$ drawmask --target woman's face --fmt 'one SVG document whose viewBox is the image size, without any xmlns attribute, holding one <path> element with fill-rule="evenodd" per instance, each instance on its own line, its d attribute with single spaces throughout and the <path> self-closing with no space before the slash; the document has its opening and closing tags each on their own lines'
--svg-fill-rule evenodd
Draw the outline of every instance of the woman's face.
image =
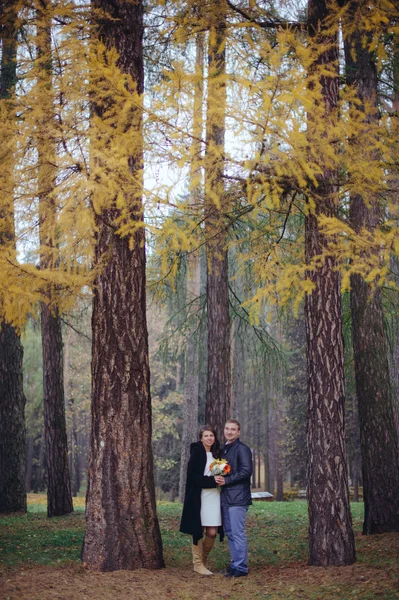
<svg viewBox="0 0 399 600">
<path fill-rule="evenodd" d="M 202 433 L 201 440 L 205 448 L 209 450 L 215 441 L 215 437 L 211 430 L 206 430 Z"/>
</svg>

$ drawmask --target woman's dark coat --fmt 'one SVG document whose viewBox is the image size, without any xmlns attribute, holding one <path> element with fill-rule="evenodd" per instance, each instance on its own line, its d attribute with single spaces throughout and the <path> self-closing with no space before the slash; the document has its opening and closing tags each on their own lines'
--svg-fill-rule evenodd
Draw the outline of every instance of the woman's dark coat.
<svg viewBox="0 0 399 600">
<path fill-rule="evenodd" d="M 205 449 L 201 441 L 190 444 L 190 457 L 187 469 L 187 476 L 185 494 L 183 509 L 180 527 L 180 532 L 192 535 L 194 544 L 197 545 L 199 539 L 203 537 L 200 513 L 201 507 L 201 493 L 202 489 L 208 489 L 217 487 L 214 477 L 210 476 L 204 476 L 204 472 L 207 460 Z M 222 526 L 218 528 L 220 539 L 222 541 L 224 535 Z"/>
</svg>

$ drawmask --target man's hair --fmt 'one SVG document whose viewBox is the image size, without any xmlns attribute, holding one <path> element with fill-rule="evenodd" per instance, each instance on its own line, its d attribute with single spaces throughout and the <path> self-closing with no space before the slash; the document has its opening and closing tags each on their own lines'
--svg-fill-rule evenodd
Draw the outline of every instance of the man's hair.
<svg viewBox="0 0 399 600">
<path fill-rule="evenodd" d="M 241 429 L 240 424 L 241 423 L 237 420 L 232 418 L 233 419 L 228 419 L 225 424 L 226 426 L 229 423 L 236 424 L 239 430 Z"/>
</svg>

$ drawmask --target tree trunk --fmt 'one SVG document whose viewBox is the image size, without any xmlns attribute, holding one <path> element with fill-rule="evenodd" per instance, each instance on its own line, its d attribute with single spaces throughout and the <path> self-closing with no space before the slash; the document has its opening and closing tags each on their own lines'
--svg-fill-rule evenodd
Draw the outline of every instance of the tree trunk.
<svg viewBox="0 0 399 600">
<path fill-rule="evenodd" d="M 315 288 L 306 297 L 305 310 L 307 341 L 308 390 L 308 494 L 309 526 L 309 564 L 317 566 L 344 565 L 353 563 L 355 559 L 354 537 L 350 509 L 344 430 L 344 368 L 340 284 L 333 257 L 327 256 L 322 263 L 307 273 Z M 338 35 L 326 30 L 325 20 L 329 13 L 325 0 L 308 0 L 309 33 L 314 42 L 323 44 L 325 48 L 311 68 L 313 76 L 320 66 L 331 70 L 331 76 L 318 75 L 324 106 L 326 122 L 330 122 L 337 118 L 336 112 L 338 100 Z M 333 170 L 324 169 L 313 195 L 314 211 L 310 206 L 305 221 L 305 238 L 306 260 L 308 265 L 315 256 L 321 255 L 328 241 L 319 229 L 318 215 L 334 216 L 337 212 L 338 199 L 335 184 L 336 174 Z M 310 139 L 320 134 L 313 128 L 311 111 L 308 124 Z"/>
<path fill-rule="evenodd" d="M 69 468 L 71 483 L 71 489 L 73 497 L 76 497 L 80 489 L 81 482 L 80 471 L 80 463 L 77 428 L 77 419 L 76 408 L 74 398 L 74 379 L 71 373 L 71 361 L 70 357 L 71 343 L 71 334 L 72 330 L 68 326 L 65 338 L 64 365 L 64 387 L 66 399 L 67 423 L 67 434 L 70 441 L 69 446 Z"/>
<path fill-rule="evenodd" d="M 372 293 L 369 285 L 359 276 L 352 276 L 351 282 L 352 337 L 354 349 L 356 384 L 359 412 L 363 483 L 363 495 L 365 507 L 363 534 L 382 533 L 392 531 L 399 531 L 399 466 L 396 428 L 390 391 L 387 355 L 388 351 L 382 309 L 380 287 Z"/>
<path fill-rule="evenodd" d="M 9 512 L 26 511 L 25 473 L 25 405 L 26 401 L 23 390 L 23 350 L 19 336 L 14 327 L 0 318 L 0 512 Z M 16 81 L 17 24 L 17 13 L 13 0 L 1 3 L 0 28 L 2 45 L 0 81 L 0 100 L 10 98 Z M 2 191 L 0 214 L 0 245 L 10 247 L 12 252 L 15 253 L 14 212 L 14 191 L 12 151 L 2 161 L 2 171 L 0 175 L 0 187 Z M 14 119 L 14 112 L 10 102 L 10 119 Z M 0 297 L 0 312 L 2 302 Z"/>
<path fill-rule="evenodd" d="M 359 502 L 359 472 L 358 459 L 356 456 L 353 463 L 353 502 Z"/>
<path fill-rule="evenodd" d="M 25 443 L 25 397 L 23 391 L 23 378 L 22 371 L 23 351 L 20 339 L 13 327 L 3 322 L 0 331 L 0 513 L 5 513 L 22 511 L 26 513 L 25 468 L 25 456 L 26 452 Z"/>
<path fill-rule="evenodd" d="M 363 528 L 363 533 L 368 534 L 399 531 L 399 461 L 397 437 L 391 392 L 387 340 L 380 287 L 376 285 L 374 289 L 357 273 L 351 276 L 351 297 L 352 331 L 356 385 L 360 426 L 360 436 L 362 459 L 364 506 L 365 510 Z M 372 41 L 371 34 L 365 38 L 365 32 L 354 30 L 345 41 L 345 51 L 347 82 L 355 88 L 361 109 L 365 110 L 364 127 L 378 123 L 378 79 L 373 50 L 369 51 Z M 360 194 L 353 194 L 350 203 L 350 219 L 353 229 L 358 232 L 365 228 L 373 233 L 382 216 L 379 198 L 373 197 L 365 199 Z M 380 160 L 376 150 L 371 148 L 368 155 L 369 161 Z M 349 12 L 351 19 L 355 18 L 357 3 L 351 3 Z M 363 155 L 367 150 L 363 147 L 356 150 Z"/>
<path fill-rule="evenodd" d="M 61 322 L 57 311 L 51 315 L 49 305 L 42 303 L 41 317 L 43 363 L 43 384 L 44 418 L 47 476 L 47 517 L 59 516 L 73 512 L 72 498 L 68 462 L 68 453 L 64 399 L 62 343 Z"/>
<path fill-rule="evenodd" d="M 269 388 L 270 397 L 268 411 L 268 419 L 269 423 L 268 430 L 268 459 L 270 492 L 275 496 L 276 492 L 275 486 L 276 480 L 276 445 L 277 441 L 276 434 L 276 412 L 275 408 L 274 385 L 273 381 L 270 379 Z"/>
<path fill-rule="evenodd" d="M 110 197 L 96 216 L 97 231 L 95 262 L 102 267 L 95 281 L 92 321 L 93 338 L 92 353 L 92 409 L 91 452 L 87 492 L 86 529 L 82 553 L 83 563 L 90 569 L 102 571 L 143 568 L 154 569 L 163 567 L 162 544 L 156 509 L 151 439 L 152 429 L 146 305 L 145 241 L 143 227 L 137 226 L 131 238 L 118 236 L 116 223 L 121 216 L 121 211 L 116 205 L 116 198 Z M 108 50 L 115 49 L 119 53 L 118 65 L 122 72 L 130 74 L 136 84 L 137 94 L 143 94 L 143 1 L 128 2 L 105 0 L 98 0 L 93 4 L 100 12 L 98 24 L 99 35 Z M 135 129 L 135 143 L 128 161 L 132 181 L 128 192 L 124 191 L 124 199 L 132 218 L 140 225 L 143 220 L 142 191 L 142 112 L 136 109 L 128 126 Z M 97 116 L 101 118 L 101 110 L 95 105 Z"/>
<path fill-rule="evenodd" d="M 224 77 L 226 69 L 225 49 L 226 7 L 225 0 L 213 0 L 207 16 L 210 20 L 208 59 L 208 87 L 205 164 L 205 201 L 207 249 L 207 304 L 208 326 L 208 368 L 206 410 L 206 421 L 216 429 L 219 439 L 223 439 L 224 423 L 231 415 L 231 380 L 229 303 L 228 282 L 228 248 L 223 216 L 226 202 L 223 183 L 226 92 Z"/>
<path fill-rule="evenodd" d="M 399 441 L 399 329 L 396 325 L 396 338 L 393 345 L 393 355 L 392 359 L 394 364 L 393 366 L 394 380 L 393 378 L 395 392 L 394 401 L 394 411 L 395 423 L 398 439 Z M 393 41 L 392 64 L 393 81 L 392 100 L 392 110 L 399 116 L 399 34 L 396 33 Z M 397 196 L 397 192 L 399 189 L 399 179 L 397 171 L 395 169 L 391 176 L 393 181 L 389 183 L 392 190 L 393 188 L 394 200 L 395 203 Z M 394 264 L 394 279 L 397 285 L 399 285 L 399 257 L 391 257 Z M 399 119 L 396 118 L 392 124 L 395 129 L 397 137 L 399 133 Z"/>
<path fill-rule="evenodd" d="M 199 337 L 196 333 L 197 328 L 196 317 L 199 310 L 200 286 L 200 255 L 199 251 L 188 254 L 187 275 L 187 289 L 186 300 L 188 308 L 188 316 L 193 322 L 187 337 L 186 357 L 184 385 L 183 427 L 179 487 L 179 500 L 183 503 L 185 491 L 186 474 L 190 451 L 190 444 L 197 439 L 198 431 L 199 379 Z M 203 80 L 204 58 L 204 34 L 197 34 L 196 41 L 196 73 L 197 79 L 194 96 L 193 119 L 193 141 L 191 150 L 190 197 L 190 203 L 195 204 L 201 200 L 201 174 L 200 163 L 202 148 L 201 142 L 203 125 Z"/>
<path fill-rule="evenodd" d="M 270 385 L 268 385 L 266 379 L 267 373 L 265 373 L 264 378 L 264 391 L 263 414 L 264 427 L 263 446 L 264 474 L 264 481 L 265 491 L 274 492 L 271 488 L 270 481 L 269 454 L 269 432 L 269 409 L 270 389 Z M 270 376 L 270 370 L 269 373 Z"/>
<path fill-rule="evenodd" d="M 240 322 L 235 322 L 234 329 L 234 342 L 231 349 L 233 353 L 233 357 L 232 361 L 233 365 L 232 374 L 233 385 L 232 400 L 232 415 L 240 421 L 241 425 L 241 435 L 243 439 L 247 440 L 247 421 L 249 418 L 247 407 L 245 388 L 245 380 L 246 348 L 243 342 L 243 334 L 240 327 Z"/>
<path fill-rule="evenodd" d="M 69 464 L 69 468 L 71 476 L 71 488 L 73 497 L 76 497 L 80 489 L 80 475 L 79 452 L 78 444 L 76 411 L 75 407 L 74 398 L 70 397 L 68 401 L 68 410 L 70 418 L 70 433 L 69 437 L 70 441 Z"/>
<path fill-rule="evenodd" d="M 47 474 L 47 517 L 64 515 L 73 511 L 72 499 L 68 463 L 68 452 L 65 411 L 63 364 L 63 349 L 61 319 L 56 305 L 52 305 L 53 295 L 51 289 L 45 289 L 44 294 L 48 299 L 41 303 L 41 319 L 43 370 L 43 392 L 45 439 Z M 55 163 L 55 143 L 47 122 L 55 122 L 52 94 L 52 69 L 51 22 L 48 10 L 50 0 L 45 0 L 37 11 L 37 34 L 36 38 L 37 52 L 37 94 L 43 104 L 43 121 L 37 123 L 36 135 L 38 158 L 39 233 L 40 241 L 40 264 L 42 269 L 56 269 L 55 249 L 57 245 L 56 232 Z"/>
<path fill-rule="evenodd" d="M 33 492 L 37 493 L 46 489 L 46 467 L 45 460 L 46 462 L 45 453 L 44 431 L 43 431 L 40 438 L 37 464 L 34 470 L 34 478 Z"/>
<path fill-rule="evenodd" d="M 26 451 L 26 466 L 25 485 L 25 489 L 28 494 L 32 488 L 32 483 L 33 461 L 33 451 L 34 439 L 32 435 L 27 438 Z"/>
<path fill-rule="evenodd" d="M 252 453 L 253 463 L 255 466 L 252 473 L 252 481 L 251 486 L 252 488 L 256 488 L 256 466 L 257 454 L 257 450 L 254 446 L 252 449 Z"/>
<path fill-rule="evenodd" d="M 276 420 L 277 425 L 276 430 L 276 501 L 284 501 L 284 456 L 283 447 L 282 424 L 282 409 L 281 411 L 282 396 L 280 392 L 277 397 Z"/>
<path fill-rule="evenodd" d="M 257 464 L 257 486 L 260 490 L 261 488 L 261 464 L 262 456 L 261 449 L 262 445 L 261 438 L 261 421 L 259 418 L 259 414 L 258 412 L 257 423 L 257 445 L 258 449 Z"/>
</svg>

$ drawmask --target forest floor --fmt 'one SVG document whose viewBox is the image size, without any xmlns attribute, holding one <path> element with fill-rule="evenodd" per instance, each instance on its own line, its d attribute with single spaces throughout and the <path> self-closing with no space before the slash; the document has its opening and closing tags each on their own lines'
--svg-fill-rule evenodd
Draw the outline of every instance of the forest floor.
<svg viewBox="0 0 399 600">
<path fill-rule="evenodd" d="M 75 499 L 75 513 L 71 516 L 49 519 L 45 516 L 45 495 L 29 495 L 29 510 L 27 515 L 0 516 L 0 600 L 193 600 L 256 600 L 260 599 L 277 600 L 342 600 L 399 599 L 399 533 L 369 536 L 361 536 L 363 504 L 351 504 L 356 535 L 357 563 L 347 567 L 320 568 L 307 566 L 307 507 L 304 501 L 281 503 L 258 502 L 249 510 L 248 525 L 250 573 L 248 577 L 230 580 L 219 574 L 209 577 L 200 576 L 192 572 L 190 542 L 188 537 L 178 533 L 181 506 L 177 503 L 159 503 L 159 516 L 163 539 L 166 568 L 158 571 L 139 570 L 108 573 L 95 573 L 85 570 L 80 563 L 80 552 L 84 529 L 83 498 Z M 210 568 L 216 572 L 228 563 L 227 543 L 217 544 L 210 558 Z"/>
</svg>

